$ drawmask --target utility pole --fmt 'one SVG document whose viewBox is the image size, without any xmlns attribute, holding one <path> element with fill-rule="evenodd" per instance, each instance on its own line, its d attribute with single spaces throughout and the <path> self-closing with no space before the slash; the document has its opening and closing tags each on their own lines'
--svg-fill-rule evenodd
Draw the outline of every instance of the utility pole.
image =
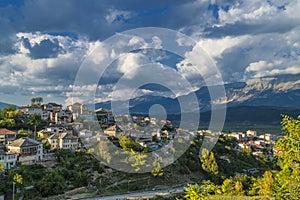
<svg viewBox="0 0 300 200">
<path fill-rule="evenodd" d="M 14 198 L 15 192 L 15 182 L 13 182 L 13 186 L 12 199 L 12 200 L 16 199 Z"/>
<path fill-rule="evenodd" d="M 36 140 L 36 125 L 34 125 L 34 140 Z"/>
</svg>

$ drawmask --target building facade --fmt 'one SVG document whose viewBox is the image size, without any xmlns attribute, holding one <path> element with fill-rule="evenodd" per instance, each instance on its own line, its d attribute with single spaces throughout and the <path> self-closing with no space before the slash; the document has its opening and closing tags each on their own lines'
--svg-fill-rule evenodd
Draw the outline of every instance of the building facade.
<svg viewBox="0 0 300 200">
<path fill-rule="evenodd" d="M 34 163 L 43 159 L 43 147 L 42 143 L 27 137 L 23 137 L 25 138 L 20 138 L 16 140 L 13 141 L 7 145 L 8 150 L 9 148 L 9 153 L 13 153 L 18 154 L 18 161 L 22 163 L 23 164 L 29 164 Z"/>
<path fill-rule="evenodd" d="M 18 158 L 16 153 L 12 153 L 6 152 L 2 150 L 0 150 L 0 165 L 3 165 L 4 169 L 5 170 L 10 169 L 16 166 L 17 160 Z"/>
</svg>

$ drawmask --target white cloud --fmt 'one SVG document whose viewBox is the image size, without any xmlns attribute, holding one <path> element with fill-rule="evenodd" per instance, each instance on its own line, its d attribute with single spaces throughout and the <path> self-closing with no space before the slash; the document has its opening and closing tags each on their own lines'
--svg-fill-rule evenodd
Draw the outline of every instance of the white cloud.
<svg viewBox="0 0 300 200">
<path fill-rule="evenodd" d="M 250 40 L 249 36 L 244 36 L 232 37 L 228 36 L 226 37 L 225 37 L 214 39 L 209 38 L 201 39 L 198 42 L 201 47 L 206 51 L 208 55 L 212 57 L 212 58 L 221 57 L 223 52 L 238 45 L 246 40 Z"/>
<path fill-rule="evenodd" d="M 118 66 L 118 70 L 123 73 L 125 78 L 132 79 L 136 74 L 136 72 L 139 66 L 139 65 L 143 64 L 141 63 L 141 59 L 142 55 L 137 53 L 124 53 L 126 54 L 122 54 L 119 58 Z"/>
<path fill-rule="evenodd" d="M 47 34 L 38 33 L 18 33 L 17 36 L 18 39 L 15 44 L 16 53 L 9 55 L 0 57 L 1 64 L 0 81 L 0 86 L 13 86 L 21 88 L 12 92 L 21 94 L 20 93 L 26 96 L 37 95 L 45 96 L 50 93 L 53 98 L 64 96 L 69 89 L 66 85 L 72 84 L 78 69 L 87 53 L 89 53 L 97 44 L 97 42 L 88 42 L 83 38 L 75 40 L 67 36 L 55 36 Z M 31 58 L 29 54 L 30 50 L 24 43 L 25 38 L 31 45 L 40 44 L 44 39 L 57 40 L 63 49 L 63 53 L 58 53 L 56 57 L 36 59 L 35 58 Z"/>
<path fill-rule="evenodd" d="M 245 24 L 251 24 L 255 25 L 260 24 L 265 24 L 267 27 L 271 24 L 277 25 L 279 26 L 288 23 L 296 23 L 296 20 L 300 20 L 299 10 L 300 6 L 300 2 L 296 0 L 294 1 L 277 1 L 272 0 L 268 1 L 255 0 L 251 1 L 239 1 L 231 5 L 228 11 L 223 9 L 218 10 L 219 18 L 219 24 L 216 26 L 225 26 L 228 24 L 234 24 L 238 22 Z M 279 9 L 280 6 L 283 9 Z"/>
<path fill-rule="evenodd" d="M 260 61 L 252 63 L 246 68 L 246 74 L 249 73 L 253 74 L 253 77 L 274 76 L 274 75 L 287 74 L 296 74 L 300 73 L 300 68 L 299 64 L 290 66 L 288 65 L 283 65 L 283 61 L 281 60 L 276 60 L 278 61 L 271 62 L 269 63 L 265 61 Z"/>
</svg>

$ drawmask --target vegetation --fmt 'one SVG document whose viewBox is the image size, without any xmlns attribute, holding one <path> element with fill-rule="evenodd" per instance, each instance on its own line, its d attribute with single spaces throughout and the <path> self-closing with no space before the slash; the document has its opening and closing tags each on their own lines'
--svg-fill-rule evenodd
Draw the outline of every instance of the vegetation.
<svg viewBox="0 0 300 200">
<path fill-rule="evenodd" d="M 252 195 L 260 195 L 261 199 L 269 199 L 274 197 L 276 199 L 289 199 L 294 200 L 299 199 L 300 195 L 300 119 L 300 115 L 297 119 L 287 116 L 283 116 L 282 125 L 282 129 L 285 134 L 284 138 L 278 140 L 275 146 L 277 149 L 278 166 L 280 167 L 280 171 L 275 171 L 265 170 L 265 171 L 262 177 L 254 177 L 246 175 L 238 175 L 233 177 L 225 178 L 221 186 L 221 191 L 223 195 L 237 196 Z M 189 184 L 185 190 L 185 194 L 184 198 L 189 199 L 206 199 L 210 198 L 208 193 L 202 183 L 201 187 L 197 184 L 193 185 Z M 209 169 L 215 165 L 208 161 L 209 166 L 204 166 L 204 169 Z M 210 156 L 206 156 L 207 159 Z"/>
<path fill-rule="evenodd" d="M 284 138 L 277 140 L 276 147 L 280 150 L 277 154 L 278 160 L 278 164 L 281 169 L 276 176 L 273 190 L 273 194 L 276 198 L 281 199 L 287 199 L 294 200 L 299 199 L 300 195 L 300 135 L 300 115 L 297 120 L 288 116 L 284 116 L 282 122 L 282 127 L 285 134 Z"/>
<path fill-rule="evenodd" d="M 25 129 L 23 130 L 29 129 L 31 130 L 40 129 L 49 123 L 47 120 L 42 120 L 40 114 L 32 114 L 28 116 L 25 116 L 22 112 L 18 111 L 15 107 L 11 106 L 9 106 L 0 111 L 0 127 L 2 128 L 6 128 L 14 130 Z"/>
<path fill-rule="evenodd" d="M 40 199 L 40 198 L 54 195 L 63 194 L 65 191 L 80 187 L 87 186 L 90 182 L 91 173 L 94 171 L 100 173 L 104 172 L 99 163 L 91 157 L 83 153 L 79 152 L 75 153 L 70 151 L 58 151 L 55 153 L 57 160 L 58 164 L 53 168 L 50 169 L 38 164 L 27 166 L 21 166 L 13 170 L 7 171 L 5 176 L 0 176 L 0 193 L 4 193 L 6 197 L 10 198 L 12 193 L 12 181 L 16 182 L 17 188 L 23 188 L 29 186 L 34 186 L 34 189 L 26 191 L 22 191 L 25 199 Z"/>
<path fill-rule="evenodd" d="M 204 148 L 202 151 L 202 157 L 199 159 L 201 159 L 202 167 L 203 170 L 212 175 L 217 175 L 219 173 L 218 170 L 218 166 L 216 162 L 215 157 L 213 152 L 209 152 L 208 150 Z"/>
</svg>

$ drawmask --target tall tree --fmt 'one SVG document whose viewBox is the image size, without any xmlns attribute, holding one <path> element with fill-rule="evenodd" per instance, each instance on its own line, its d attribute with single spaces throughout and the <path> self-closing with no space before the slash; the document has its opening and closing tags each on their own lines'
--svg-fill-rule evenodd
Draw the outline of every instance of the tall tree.
<svg viewBox="0 0 300 200">
<path fill-rule="evenodd" d="M 263 175 L 263 177 L 258 179 L 257 182 L 258 194 L 261 195 L 269 197 L 272 195 L 272 188 L 274 181 L 274 179 L 272 173 L 270 171 L 266 171 Z"/>
<path fill-rule="evenodd" d="M 42 104 L 43 100 L 43 98 L 41 97 L 34 97 L 36 98 L 32 98 L 31 101 L 31 105 L 34 106 L 40 106 Z"/>
<path fill-rule="evenodd" d="M 208 173 L 213 175 L 217 175 L 218 173 L 218 166 L 213 152 L 209 152 L 205 147 L 202 151 L 202 157 L 200 158 L 202 165 L 202 169 Z"/>
<path fill-rule="evenodd" d="M 36 98 L 32 98 L 31 100 L 31 104 L 32 106 L 35 105 L 36 101 Z"/>
<path fill-rule="evenodd" d="M 273 194 L 276 198 L 283 199 L 288 199 L 293 200 L 299 199 L 300 195 L 300 135 L 300 115 L 297 119 L 287 116 L 283 116 L 282 124 L 282 128 L 284 132 L 285 136 L 277 141 L 275 146 L 280 151 L 276 154 L 278 158 L 278 163 L 281 168 L 281 170 L 275 178 L 274 189 Z"/>
</svg>

